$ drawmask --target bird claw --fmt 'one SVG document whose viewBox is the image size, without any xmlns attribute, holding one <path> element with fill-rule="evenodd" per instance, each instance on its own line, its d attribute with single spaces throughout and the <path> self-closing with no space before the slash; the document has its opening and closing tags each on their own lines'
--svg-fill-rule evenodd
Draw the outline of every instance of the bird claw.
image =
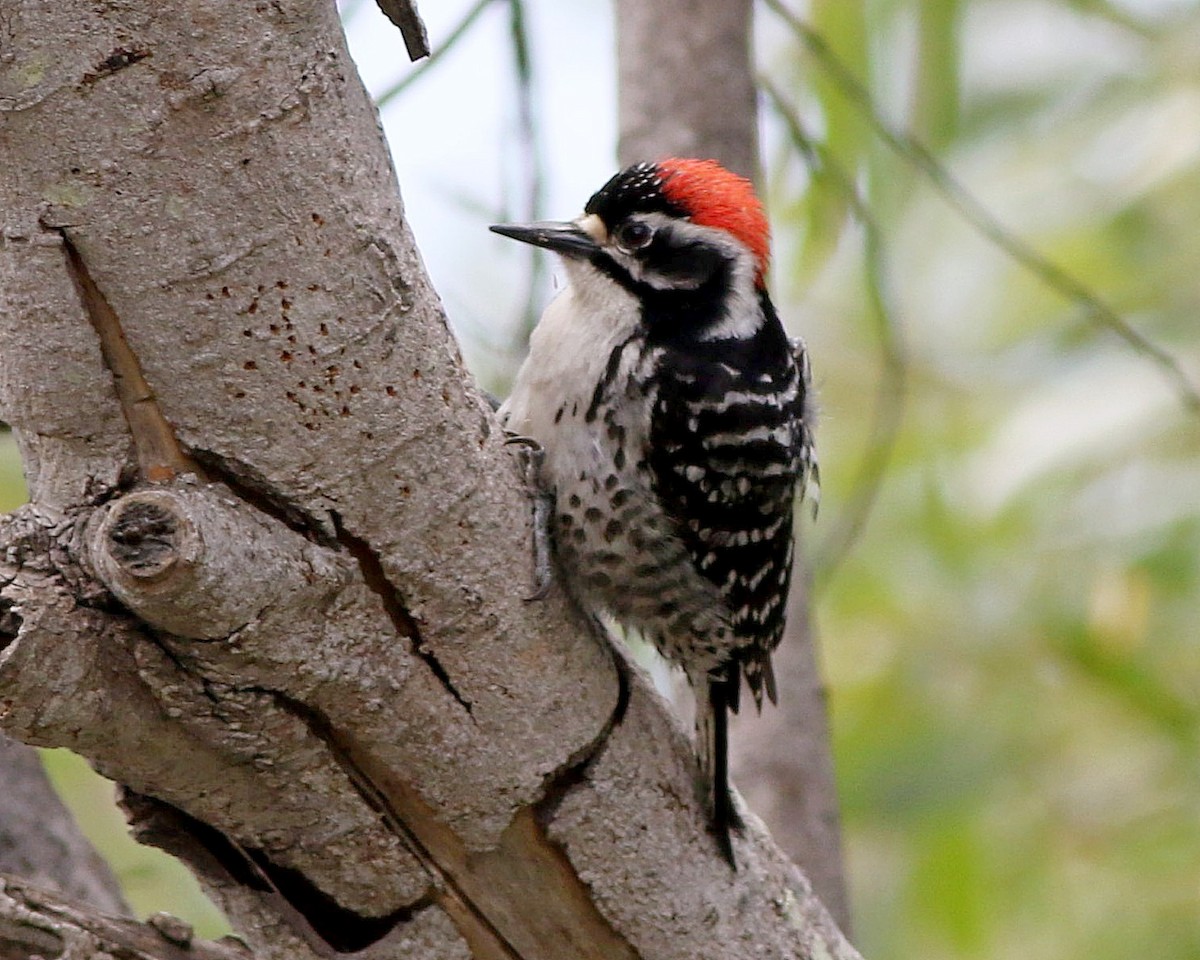
<svg viewBox="0 0 1200 960">
<path fill-rule="evenodd" d="M 516 447 L 515 453 L 532 505 L 533 533 L 532 537 L 533 571 L 534 592 L 523 598 L 526 603 L 544 600 L 548 595 L 554 582 L 551 558 L 550 520 L 552 513 L 554 497 L 553 491 L 547 487 L 542 471 L 545 457 L 544 447 L 533 438 L 513 434 L 507 437 L 504 444 Z"/>
</svg>

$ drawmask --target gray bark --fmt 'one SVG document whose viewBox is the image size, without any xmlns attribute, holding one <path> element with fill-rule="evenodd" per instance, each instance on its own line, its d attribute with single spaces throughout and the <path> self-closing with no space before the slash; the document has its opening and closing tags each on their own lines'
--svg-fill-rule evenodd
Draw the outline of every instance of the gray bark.
<svg viewBox="0 0 1200 960">
<path fill-rule="evenodd" d="M 138 0 L 100 6 L 80 1 L 9 6 L 0 25 L 0 198 L 0 415 L 16 428 L 33 502 L 0 522 L 0 728 L 27 742 L 69 746 L 125 787 L 137 834 L 172 850 L 193 866 L 260 957 L 302 957 L 338 949 L 374 958 L 855 957 L 803 878 L 753 822 L 736 846 L 741 869 L 733 875 L 702 828 L 687 740 L 651 691 L 558 592 L 529 605 L 530 509 L 510 452 L 464 368 L 410 236 L 375 113 L 350 63 L 332 3 L 303 0 L 232 4 Z"/>
<path fill-rule="evenodd" d="M 751 37 L 752 3 L 748 0 L 617 0 L 620 159 L 623 164 L 669 156 L 693 156 L 716 159 L 728 168 L 755 180 L 759 179 L 757 109 Z M 849 929 L 850 913 L 843 865 L 838 801 L 834 777 L 824 688 L 819 672 L 808 609 L 805 571 L 801 554 L 789 606 L 788 630 L 775 659 L 781 706 L 758 717 L 749 711 L 737 718 L 731 734 L 731 764 L 734 780 L 745 789 L 748 803 L 761 816 L 782 848 L 806 871 L 816 891 L 844 931 Z"/>
<path fill-rule="evenodd" d="M 26 880 L 0 877 L 0 956 L 8 960 L 28 960 L 62 958 L 106 960 L 119 956 L 123 960 L 251 960 L 251 953 L 232 937 L 216 943 L 193 940 L 190 926 L 176 919 L 159 914 L 143 924 L 127 919 L 96 914 L 29 884 Z"/>
<path fill-rule="evenodd" d="M 111 871 L 80 832 L 72 816 L 59 799 L 45 773 L 38 755 L 34 749 L 0 735 L 0 872 L 20 877 L 38 887 L 57 892 L 70 899 L 110 914 L 127 914 L 128 910 L 117 882 Z"/>
</svg>

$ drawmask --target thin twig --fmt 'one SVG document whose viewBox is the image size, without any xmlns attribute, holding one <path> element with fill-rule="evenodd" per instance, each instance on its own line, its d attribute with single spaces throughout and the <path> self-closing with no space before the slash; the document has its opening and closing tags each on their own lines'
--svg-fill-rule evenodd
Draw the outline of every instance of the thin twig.
<svg viewBox="0 0 1200 960">
<path fill-rule="evenodd" d="M 1115 332 L 1136 352 L 1155 364 L 1173 385 L 1185 407 L 1194 413 L 1200 413 L 1200 390 L 1191 382 L 1175 357 L 1134 328 L 1089 288 L 1011 232 L 916 139 L 894 129 L 881 117 L 868 90 L 815 30 L 784 6 L 781 0 L 764 0 L 765 5 L 783 19 L 850 100 L 857 105 L 880 138 L 891 148 L 925 175 L 928 181 L 949 205 L 991 242 L 1065 298 L 1083 308 L 1087 321 Z"/>
<path fill-rule="evenodd" d="M 378 7 L 392 23 L 400 29 L 410 60 L 414 61 L 430 56 L 430 49 L 428 35 L 423 21 L 416 7 L 415 0 L 376 0 Z"/>
<path fill-rule="evenodd" d="M 493 0 L 478 0 L 440 46 L 428 56 L 424 63 L 394 84 L 376 98 L 377 107 L 381 109 L 421 78 L 449 52 L 464 35 Z"/>
<path fill-rule="evenodd" d="M 869 439 L 846 505 L 815 553 L 814 568 L 826 582 L 857 541 L 868 520 L 878 496 L 886 469 L 893 453 L 905 412 L 908 358 L 900 324 L 891 308 L 887 291 L 885 253 L 880 226 L 849 173 L 838 164 L 824 145 L 807 134 L 798 115 L 775 86 L 767 78 L 759 78 L 759 85 L 785 124 L 792 142 L 812 168 L 822 170 L 846 197 L 856 218 L 863 225 L 865 282 L 870 312 L 878 333 L 882 367 Z"/>
<path fill-rule="evenodd" d="M 523 0 L 510 0 L 510 27 L 517 84 L 518 140 L 520 147 L 519 163 L 522 170 L 526 171 L 524 202 L 521 218 L 531 222 L 542 218 L 545 176 L 537 114 L 534 108 L 534 77 L 532 59 Z M 524 347 L 538 319 L 537 300 L 545 270 L 545 258 L 534 249 L 529 248 L 529 267 L 522 314 L 523 320 L 520 330 L 520 347 Z"/>
</svg>

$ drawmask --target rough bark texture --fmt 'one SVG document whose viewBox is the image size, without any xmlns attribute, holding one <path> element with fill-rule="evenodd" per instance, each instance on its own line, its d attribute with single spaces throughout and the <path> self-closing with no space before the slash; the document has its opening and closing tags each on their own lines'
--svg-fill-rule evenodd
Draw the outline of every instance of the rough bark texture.
<svg viewBox="0 0 1200 960">
<path fill-rule="evenodd" d="M 620 159 L 622 164 L 674 155 L 713 158 L 750 179 L 759 178 L 757 112 L 751 37 L 751 0 L 617 0 Z M 849 907 L 843 866 L 837 796 L 833 770 L 825 697 L 814 648 L 801 557 L 790 601 L 787 632 L 775 659 L 781 697 L 779 710 L 766 710 L 761 718 L 748 710 L 734 721 L 730 762 L 734 779 L 745 789 L 749 805 L 763 817 L 779 845 L 804 868 L 818 894 L 844 930 L 849 928 Z"/>
<path fill-rule="evenodd" d="M 79 831 L 69 811 L 64 807 L 47 778 L 36 750 L 0 735 L 0 872 L 20 877 L 33 884 L 110 914 L 128 914 L 128 909 L 112 872 Z"/>
<path fill-rule="evenodd" d="M 855 957 L 803 878 L 753 824 L 736 846 L 742 869 L 733 875 L 702 828 L 687 742 L 655 697 L 558 593 L 529 605 L 529 508 L 510 454 L 463 366 L 407 228 L 376 116 L 349 60 L 333 4 L 324 0 L 63 2 L 8 3 L 0 20 L 0 203 L 0 415 L 17 430 L 33 501 L 0 524 L 0 727 L 26 742 L 70 746 L 124 786 L 137 833 L 193 865 L 260 957 L 304 958 L 334 949 L 374 958 Z"/>
</svg>

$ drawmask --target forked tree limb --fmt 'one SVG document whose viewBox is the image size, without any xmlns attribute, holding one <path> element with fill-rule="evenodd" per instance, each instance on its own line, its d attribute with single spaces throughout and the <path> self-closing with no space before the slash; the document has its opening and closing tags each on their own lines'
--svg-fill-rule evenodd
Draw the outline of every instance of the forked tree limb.
<svg viewBox="0 0 1200 960">
<path fill-rule="evenodd" d="M 378 120 L 349 60 L 334 5 L 326 0 L 272 0 L 215 6 L 202 0 L 132 0 L 110 5 L 23 3 L 6 12 L 1 70 L 0 415 L 15 428 L 33 501 L 0 522 L 0 728 L 27 742 L 69 746 L 124 786 L 139 834 L 173 850 L 198 871 L 260 958 L 355 952 L 364 958 L 855 957 L 802 877 L 750 821 L 733 875 L 703 829 L 687 739 L 639 677 L 558 591 L 529 605 L 529 506 L 510 453 L 463 365 L 405 222 Z M 130 391 L 106 339 L 124 342 L 147 388 Z"/>
</svg>

